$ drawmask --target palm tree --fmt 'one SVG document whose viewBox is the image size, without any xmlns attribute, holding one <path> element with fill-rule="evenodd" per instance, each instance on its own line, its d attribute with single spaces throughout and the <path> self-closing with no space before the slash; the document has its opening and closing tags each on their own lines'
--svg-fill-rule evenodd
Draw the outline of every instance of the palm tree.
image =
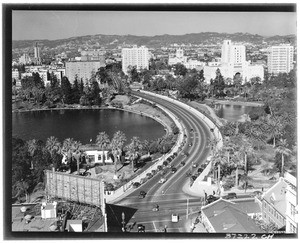
<svg viewBox="0 0 300 243">
<path fill-rule="evenodd" d="M 223 151 L 218 151 L 220 152 L 215 153 L 213 157 L 212 158 L 213 167 L 214 169 L 216 165 L 218 169 L 218 185 L 220 184 L 220 180 L 221 166 L 222 165 L 226 163 L 226 158 L 222 152 Z"/>
<path fill-rule="evenodd" d="M 126 147 L 127 149 L 127 155 L 128 155 L 131 162 L 132 169 L 134 172 L 134 160 L 138 159 L 139 151 L 143 149 L 143 145 L 141 141 L 140 141 L 138 137 L 134 136 L 131 140 L 131 143 Z"/>
<path fill-rule="evenodd" d="M 284 172 L 284 156 L 288 156 L 292 154 L 292 152 L 288 147 L 286 140 L 287 139 L 280 139 L 279 144 L 276 149 L 276 153 L 280 153 L 281 155 L 282 160 L 281 167 L 281 176 L 283 176 Z"/>
<path fill-rule="evenodd" d="M 101 132 L 97 135 L 96 140 L 96 144 L 99 145 L 100 149 L 102 149 L 102 160 L 104 165 L 105 165 L 104 150 L 107 149 L 110 143 L 110 140 L 108 134 L 105 132 Z"/>
<path fill-rule="evenodd" d="M 270 135 L 273 140 L 273 146 L 275 149 L 276 143 L 276 138 L 283 135 L 283 125 L 279 118 L 274 116 L 272 116 L 269 120 L 268 124 L 269 126 L 269 131 L 268 131 Z"/>
<path fill-rule="evenodd" d="M 77 172 L 79 175 L 79 165 L 80 159 L 82 152 L 80 149 L 80 148 L 82 145 L 80 142 L 76 141 L 75 142 L 72 138 L 68 138 L 64 140 L 63 145 L 61 151 L 62 154 L 65 155 L 70 163 L 72 163 L 73 157 L 76 161 L 77 167 Z"/>
<path fill-rule="evenodd" d="M 60 153 L 61 151 L 61 144 L 56 137 L 52 136 L 47 139 L 45 147 L 48 152 L 49 150 L 49 152 L 51 156 L 52 161 L 54 157 L 54 156 L 56 153 Z"/>
<path fill-rule="evenodd" d="M 39 142 L 35 139 L 31 139 L 33 140 L 28 140 L 26 143 L 29 154 L 30 152 L 30 154 L 32 158 L 35 152 L 38 148 L 38 143 L 36 142 Z M 33 169 L 33 163 L 31 158 L 31 169 Z"/>
<path fill-rule="evenodd" d="M 117 163 L 121 154 L 123 147 L 124 143 L 126 142 L 126 138 L 125 134 L 121 131 L 117 131 L 113 136 L 113 137 L 111 141 L 111 145 L 112 153 L 114 157 L 115 169 L 115 173 L 117 170 Z"/>
<path fill-rule="evenodd" d="M 253 179 L 246 174 L 243 174 L 240 179 L 240 180 L 244 182 L 244 186 L 245 192 L 245 194 L 248 186 L 249 181 L 253 181 L 251 180 Z"/>
<path fill-rule="evenodd" d="M 247 137 L 243 134 L 236 136 L 236 140 L 238 147 L 238 153 L 242 156 L 244 157 L 244 169 L 246 175 L 247 173 L 247 157 L 248 155 L 253 153 L 253 148 L 252 144 Z"/>
</svg>

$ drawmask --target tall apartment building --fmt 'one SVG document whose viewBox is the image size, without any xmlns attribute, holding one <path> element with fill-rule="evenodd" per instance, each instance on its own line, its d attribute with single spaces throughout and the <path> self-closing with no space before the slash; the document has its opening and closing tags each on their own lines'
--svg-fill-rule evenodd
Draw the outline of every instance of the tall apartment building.
<svg viewBox="0 0 300 243">
<path fill-rule="evenodd" d="M 126 75 L 128 72 L 128 67 L 134 67 L 134 66 L 138 69 L 136 70 L 147 69 L 149 68 L 149 55 L 148 48 L 147 48 L 144 46 L 139 47 L 135 46 L 132 48 L 123 48 L 122 51 L 122 70 Z"/>
<path fill-rule="evenodd" d="M 96 73 L 100 67 L 105 67 L 105 62 L 99 60 L 97 61 L 76 61 L 66 62 L 66 77 L 69 79 L 70 83 L 74 83 L 75 79 L 76 74 L 79 80 L 82 79 L 84 83 L 85 82 L 91 78 L 93 72 Z"/>
<path fill-rule="evenodd" d="M 268 72 L 272 74 L 276 75 L 280 73 L 289 73 L 293 68 L 293 61 L 294 47 L 288 44 L 287 45 L 285 44 L 286 45 L 273 46 L 268 49 L 269 52 L 268 57 L 268 64 L 267 62 L 268 68 Z"/>
</svg>

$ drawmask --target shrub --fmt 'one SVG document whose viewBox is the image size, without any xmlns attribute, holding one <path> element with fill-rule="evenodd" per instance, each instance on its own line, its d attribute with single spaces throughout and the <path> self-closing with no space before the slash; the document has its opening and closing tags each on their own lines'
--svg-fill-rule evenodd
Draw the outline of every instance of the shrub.
<svg viewBox="0 0 300 243">
<path fill-rule="evenodd" d="M 98 174 L 102 172 L 103 170 L 100 166 L 96 166 L 95 169 L 95 173 Z"/>
</svg>

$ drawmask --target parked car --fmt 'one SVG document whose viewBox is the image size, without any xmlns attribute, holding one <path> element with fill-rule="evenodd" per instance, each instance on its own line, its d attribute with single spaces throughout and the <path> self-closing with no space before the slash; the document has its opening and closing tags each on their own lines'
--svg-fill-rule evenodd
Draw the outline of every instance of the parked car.
<svg viewBox="0 0 300 243">
<path fill-rule="evenodd" d="M 145 197 L 147 193 L 144 191 L 140 191 L 139 198 L 140 199 L 146 198 Z"/>
<path fill-rule="evenodd" d="M 141 184 L 139 182 L 135 182 L 133 185 L 133 188 L 138 188 Z"/>
<path fill-rule="evenodd" d="M 226 200 L 232 199 L 236 199 L 237 197 L 236 193 L 232 193 L 234 192 L 230 193 L 228 193 L 225 197 L 224 195 L 224 199 L 228 199 Z"/>
<path fill-rule="evenodd" d="M 180 164 L 180 166 L 184 166 L 185 164 L 185 162 L 183 160 Z"/>
<path fill-rule="evenodd" d="M 165 181 L 166 183 L 166 178 L 162 177 L 159 181 L 160 184 L 164 183 Z"/>
<path fill-rule="evenodd" d="M 216 197 L 212 195 L 209 195 L 206 200 L 207 204 L 209 204 L 219 199 L 219 197 Z"/>
<path fill-rule="evenodd" d="M 193 132 L 194 131 L 192 127 L 190 130 L 190 132 Z"/>
<path fill-rule="evenodd" d="M 193 144 L 194 143 L 189 143 L 189 147 L 191 147 Z"/>
<path fill-rule="evenodd" d="M 177 170 L 174 166 L 171 170 L 172 173 L 175 173 Z"/>
<path fill-rule="evenodd" d="M 203 168 L 198 168 L 197 171 L 199 174 L 203 172 Z"/>
</svg>

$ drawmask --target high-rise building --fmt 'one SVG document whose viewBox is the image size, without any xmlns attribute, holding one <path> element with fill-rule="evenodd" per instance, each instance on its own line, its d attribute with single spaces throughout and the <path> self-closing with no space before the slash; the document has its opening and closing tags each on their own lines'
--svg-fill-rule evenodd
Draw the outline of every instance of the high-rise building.
<svg viewBox="0 0 300 243">
<path fill-rule="evenodd" d="M 284 44 L 286 45 L 273 46 L 269 48 L 268 61 L 267 65 L 268 67 L 268 73 L 271 73 L 276 75 L 280 73 L 289 73 L 293 68 L 293 58 L 294 50 L 293 46 L 292 46 L 288 44 Z"/>
<path fill-rule="evenodd" d="M 243 82 L 250 81 L 249 79 L 259 77 L 262 81 L 264 77 L 264 69 L 262 65 L 253 65 L 249 63 L 251 62 L 246 61 L 246 47 L 243 45 L 238 45 L 232 44 L 231 40 L 224 40 L 222 46 L 221 61 L 220 63 L 216 62 L 211 65 L 209 62 L 207 66 L 204 66 L 204 76 L 207 83 L 209 83 L 212 78 L 213 80 L 216 76 L 216 70 L 219 69 L 222 75 L 226 79 L 228 78 L 233 79 L 238 73 L 242 78 Z"/>
<path fill-rule="evenodd" d="M 40 51 L 40 47 L 39 47 L 37 42 L 36 41 L 34 48 L 34 56 L 35 62 L 36 64 L 40 64 L 41 62 Z"/>
<path fill-rule="evenodd" d="M 105 67 L 105 62 L 101 61 L 73 61 L 69 62 L 66 62 L 66 77 L 69 79 L 70 83 L 74 83 L 76 74 L 78 79 L 80 81 L 81 79 L 85 82 L 91 78 L 93 72 L 96 73 L 100 67 Z"/>
<path fill-rule="evenodd" d="M 231 42 L 231 40 L 224 40 L 223 42 L 222 49 L 221 62 L 224 63 L 235 66 L 239 66 L 243 65 L 246 61 L 246 50 L 244 45 L 233 45 Z"/>
<path fill-rule="evenodd" d="M 139 47 L 135 46 L 132 48 L 123 48 L 122 51 L 122 70 L 126 75 L 128 72 L 128 68 L 130 67 L 134 67 L 134 66 L 138 69 L 136 70 L 147 69 L 149 68 L 149 57 L 148 48 L 147 48 L 144 46 Z"/>
</svg>

